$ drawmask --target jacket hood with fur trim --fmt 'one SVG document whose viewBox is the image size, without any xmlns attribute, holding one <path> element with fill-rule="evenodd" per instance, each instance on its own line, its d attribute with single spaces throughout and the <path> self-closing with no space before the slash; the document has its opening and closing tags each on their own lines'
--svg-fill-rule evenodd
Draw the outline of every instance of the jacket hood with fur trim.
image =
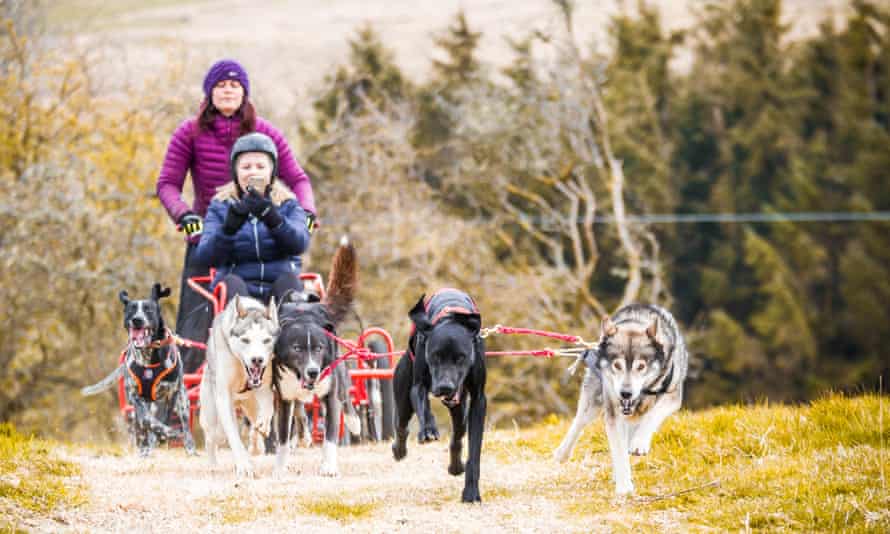
<svg viewBox="0 0 890 534">
<path fill-rule="evenodd" d="M 286 201 L 292 199 L 296 200 L 296 195 L 277 179 L 272 182 L 272 189 L 270 198 L 275 206 L 279 207 Z M 218 189 L 216 194 L 212 199 L 224 202 L 230 200 L 238 200 L 237 190 L 234 183 L 228 183 Z"/>
</svg>

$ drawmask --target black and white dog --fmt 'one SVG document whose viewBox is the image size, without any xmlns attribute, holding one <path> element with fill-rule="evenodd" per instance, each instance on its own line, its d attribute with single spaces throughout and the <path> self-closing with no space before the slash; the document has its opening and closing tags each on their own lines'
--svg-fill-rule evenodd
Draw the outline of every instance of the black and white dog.
<svg viewBox="0 0 890 534">
<path fill-rule="evenodd" d="M 345 363 L 334 364 L 339 354 L 338 344 L 327 334 L 335 334 L 337 325 L 346 314 L 353 301 L 357 275 L 357 265 L 354 248 L 344 238 L 335 254 L 325 299 L 320 302 L 315 295 L 290 294 L 279 306 L 279 321 L 281 330 L 276 343 L 272 383 L 276 398 L 277 433 L 279 437 L 275 473 L 280 476 L 285 472 L 290 448 L 291 430 L 295 412 L 302 413 L 301 404 L 311 403 L 317 395 L 325 407 L 325 434 L 320 474 L 327 476 L 338 476 L 337 450 L 341 413 L 345 413 L 344 422 L 352 434 L 360 433 L 360 420 L 350 400 L 349 389 L 351 384 Z"/>
<path fill-rule="evenodd" d="M 454 289 L 441 289 L 429 298 L 421 297 L 409 314 L 414 326 L 406 354 L 401 357 L 394 372 L 393 383 L 397 414 L 396 436 L 392 449 L 395 459 L 400 460 L 407 455 L 408 424 L 416 412 L 419 426 L 418 441 L 422 444 L 439 438 L 435 420 L 430 408 L 428 393 L 440 398 L 450 412 L 452 422 L 449 473 L 456 476 L 465 472 L 465 484 L 462 495 L 462 502 L 481 502 L 479 487 L 480 459 L 487 400 L 484 391 L 486 376 L 484 340 L 480 337 L 481 317 L 472 299 L 464 292 Z M 462 439 L 467 430 L 469 425 L 469 448 L 466 469 L 462 460 Z"/>
<path fill-rule="evenodd" d="M 196 454 L 195 444 L 190 429 L 189 403 L 183 381 L 183 367 L 180 355 L 171 332 L 167 330 L 161 312 L 160 299 L 170 295 L 170 289 L 155 283 L 152 287 L 150 298 L 143 300 L 131 300 L 126 291 L 120 291 L 119 298 L 124 306 L 124 328 L 128 331 L 129 339 L 123 364 L 107 377 L 97 384 L 83 389 L 81 394 L 90 395 L 109 389 L 123 372 L 127 399 L 134 409 L 131 429 L 141 456 L 147 456 L 156 445 L 159 437 L 165 440 L 180 437 L 188 454 Z M 181 425 L 181 430 L 175 430 L 166 424 L 173 412 L 177 415 Z"/>
</svg>

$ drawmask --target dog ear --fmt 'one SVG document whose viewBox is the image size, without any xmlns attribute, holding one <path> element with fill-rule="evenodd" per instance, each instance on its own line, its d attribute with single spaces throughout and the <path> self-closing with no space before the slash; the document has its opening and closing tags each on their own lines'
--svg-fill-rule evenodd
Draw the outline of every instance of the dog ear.
<svg viewBox="0 0 890 534">
<path fill-rule="evenodd" d="M 247 316 L 247 312 L 242 305 L 239 295 L 235 294 L 234 299 L 233 298 L 236 311 L 238 318 L 243 318 Z"/>
<path fill-rule="evenodd" d="M 652 340 L 656 340 L 656 337 L 658 329 L 658 317 L 653 317 L 652 323 L 647 327 L 646 332 L 647 336 Z"/>
<path fill-rule="evenodd" d="M 265 316 L 273 323 L 275 330 L 278 330 L 279 326 L 278 310 L 274 296 L 272 296 L 268 305 Z"/>
<path fill-rule="evenodd" d="M 602 324 L 602 337 L 609 337 L 615 335 L 617 332 L 617 326 L 613 323 L 608 315 L 603 317 Z"/>
<path fill-rule="evenodd" d="M 130 301 L 129 297 L 128 296 L 128 292 L 125 290 L 123 290 L 119 292 L 119 298 L 122 303 L 126 306 Z"/>
<path fill-rule="evenodd" d="M 427 332 L 432 329 L 432 325 L 428 319 L 424 300 L 426 295 L 424 293 L 409 313 L 410 318 L 418 331 L 423 332 Z"/>
<path fill-rule="evenodd" d="M 165 288 L 159 283 L 154 283 L 152 287 L 151 296 L 152 300 L 158 301 L 162 298 L 168 297 L 171 293 L 171 289 L 169 287 Z"/>
<path fill-rule="evenodd" d="M 478 313 L 455 313 L 453 316 L 454 320 L 466 327 L 474 333 L 474 335 L 479 333 L 481 329 L 481 315 Z"/>
</svg>

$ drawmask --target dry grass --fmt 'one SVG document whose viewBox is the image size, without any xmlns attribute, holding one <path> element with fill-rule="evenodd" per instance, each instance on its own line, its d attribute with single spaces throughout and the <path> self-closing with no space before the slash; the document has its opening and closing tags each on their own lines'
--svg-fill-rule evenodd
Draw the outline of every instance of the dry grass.
<svg viewBox="0 0 890 534">
<path fill-rule="evenodd" d="M 881 425 L 881 398 L 874 396 L 851 398 L 831 395 L 808 406 L 798 407 L 760 405 L 753 407 L 724 407 L 697 413 L 683 412 L 670 419 L 654 439 L 652 455 L 634 462 L 633 473 L 639 494 L 633 501 L 636 520 L 649 525 L 661 511 L 681 514 L 687 527 L 739 530 L 745 528 L 793 531 L 836 531 L 855 532 L 886 531 L 890 526 L 890 492 L 882 475 L 890 458 L 884 448 L 890 440 L 890 429 Z M 570 463 L 579 469 L 565 469 L 546 490 L 555 497 L 563 494 L 567 514 L 596 517 L 610 507 L 611 496 L 603 490 L 611 486 L 611 471 L 605 463 L 608 451 L 601 422 L 583 436 Z M 514 457 L 545 459 L 558 444 L 567 429 L 567 423 L 554 418 L 535 428 L 521 432 L 518 439 L 490 443 L 488 449 L 504 460 Z"/>
<path fill-rule="evenodd" d="M 333 479 L 316 475 L 321 453 L 318 449 L 300 450 L 293 457 L 290 473 L 283 479 L 271 479 L 272 457 L 255 458 L 258 478 L 238 481 L 232 474 L 231 459 L 224 454 L 220 467 L 208 468 L 205 458 L 191 459 L 178 450 L 158 450 L 150 462 L 111 448 L 104 450 L 81 448 L 69 453 L 68 461 L 49 460 L 53 447 L 32 441 L 27 456 L 51 480 L 52 494 L 70 496 L 52 501 L 34 501 L 34 492 L 23 492 L 7 511 L 10 517 L 21 517 L 21 511 L 43 515 L 43 522 L 10 522 L 5 528 L 35 527 L 51 531 L 139 531 L 164 528 L 213 532 L 278 531 L 299 527 L 314 531 L 420 531 L 474 531 L 521 530 L 575 532 L 680 532 L 695 531 L 886 532 L 890 527 L 890 493 L 886 481 L 890 429 L 887 424 L 888 399 L 867 395 L 851 398 L 830 396 L 806 406 L 734 406 L 672 416 L 654 439 L 652 455 L 634 460 L 633 473 L 638 495 L 627 499 L 613 497 L 609 457 L 601 422 L 590 426 L 568 464 L 556 465 L 549 458 L 569 425 L 554 416 L 531 428 L 487 432 L 480 483 L 484 504 L 468 506 L 458 502 L 463 478 L 446 475 L 447 456 L 445 441 L 419 447 L 412 439 L 406 460 L 394 463 L 387 443 L 340 449 L 341 477 Z M 79 473 L 86 487 L 88 506 L 68 489 Z M 10 458 L 10 447 L 3 446 L 3 458 Z"/>
<path fill-rule="evenodd" d="M 80 473 L 80 466 L 59 457 L 57 444 L 19 434 L 11 424 L 0 424 L 0 513 L 0 530 L 16 532 L 18 528 L 17 524 L 35 516 L 51 514 L 61 508 L 73 508 L 85 503 L 83 489 L 77 477 Z"/>
</svg>

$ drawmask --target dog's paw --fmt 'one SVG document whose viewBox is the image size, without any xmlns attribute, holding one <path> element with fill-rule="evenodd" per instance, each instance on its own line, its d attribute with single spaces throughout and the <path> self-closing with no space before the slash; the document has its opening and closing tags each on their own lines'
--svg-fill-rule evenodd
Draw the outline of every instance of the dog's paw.
<svg viewBox="0 0 890 534">
<path fill-rule="evenodd" d="M 465 469 L 464 463 L 459 461 L 457 462 L 453 462 L 449 464 L 448 469 L 448 473 L 454 476 L 457 476 L 464 473 Z"/>
<path fill-rule="evenodd" d="M 424 429 L 418 433 L 418 443 L 422 444 L 428 442 L 437 441 L 439 438 L 439 433 L 436 427 L 432 426 Z"/>
<path fill-rule="evenodd" d="M 151 452 L 151 448 L 149 447 L 141 447 L 138 451 L 138 456 L 142 458 L 146 458 L 150 456 Z"/>
<path fill-rule="evenodd" d="M 625 496 L 632 495 L 635 490 L 633 483 L 629 481 L 616 484 L 615 491 L 616 496 Z"/>
<path fill-rule="evenodd" d="M 287 470 L 286 466 L 280 466 L 276 465 L 273 469 L 272 474 L 272 478 L 276 480 L 281 480 L 287 477 Z"/>
<path fill-rule="evenodd" d="M 344 417 L 344 422 L 346 427 L 352 435 L 361 435 L 361 420 L 357 414 L 353 413 L 354 414 L 349 414 Z"/>
<path fill-rule="evenodd" d="M 467 486 L 463 489 L 461 501 L 465 503 L 472 503 L 481 502 L 481 496 L 479 491 L 478 486 Z"/>
<path fill-rule="evenodd" d="M 236 476 L 240 478 L 253 478 L 254 474 L 253 468 L 248 461 L 237 461 L 235 467 Z"/>
<path fill-rule="evenodd" d="M 562 447 L 560 447 L 553 451 L 552 456 L 553 460 L 559 463 L 563 463 L 567 461 L 571 454 L 571 450 L 568 450 Z"/>
<path fill-rule="evenodd" d="M 336 463 L 328 462 L 322 462 L 318 473 L 322 476 L 331 477 L 339 477 L 339 472 Z"/>
<path fill-rule="evenodd" d="M 407 454 L 406 442 L 397 440 L 393 442 L 392 447 L 393 456 L 396 461 L 402 460 Z"/>
<path fill-rule="evenodd" d="M 337 447 L 335 443 L 327 441 L 326 440 L 322 447 L 323 457 L 319 471 L 320 475 L 330 477 L 335 477 L 339 475 L 337 457 Z"/>
<path fill-rule="evenodd" d="M 651 444 L 648 440 L 641 440 L 643 439 L 636 440 L 632 439 L 629 445 L 629 454 L 636 456 L 644 456 L 648 454 L 650 450 Z"/>
</svg>

